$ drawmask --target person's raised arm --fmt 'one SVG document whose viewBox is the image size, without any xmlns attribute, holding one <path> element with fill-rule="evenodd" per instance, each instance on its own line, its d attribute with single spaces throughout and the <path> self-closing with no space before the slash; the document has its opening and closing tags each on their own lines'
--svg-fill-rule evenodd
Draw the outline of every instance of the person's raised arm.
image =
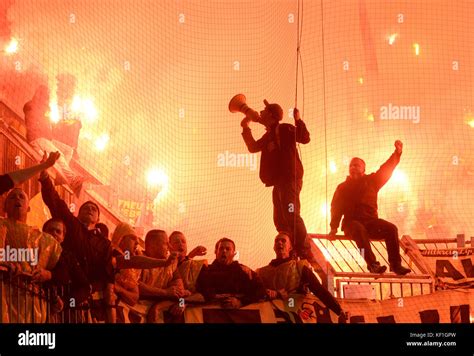
<svg viewBox="0 0 474 356">
<path fill-rule="evenodd" d="M 59 157 L 61 155 L 57 152 L 52 152 L 47 159 L 44 156 L 42 161 L 38 164 L 30 167 L 7 173 L 11 180 L 14 185 L 20 184 L 26 181 L 34 176 L 39 173 L 53 166 Z M 5 191 L 1 186 L 0 189 L 0 194 L 2 194 L 6 191 L 12 188 L 12 186 L 7 186 Z"/>
<path fill-rule="evenodd" d="M 202 246 L 198 246 L 191 250 L 191 252 L 186 256 L 190 259 L 192 259 L 197 256 L 202 256 L 206 255 L 207 251 L 206 247 Z"/>
<path fill-rule="evenodd" d="M 175 262 L 177 258 L 175 254 L 171 254 L 167 259 L 157 259 L 145 256 L 136 255 L 131 257 L 127 258 L 123 255 L 116 257 L 116 265 L 118 269 L 129 269 L 133 268 L 138 269 L 151 269 L 159 267 L 165 267 Z"/>
<path fill-rule="evenodd" d="M 250 153 L 255 153 L 263 150 L 264 145 L 264 142 L 263 137 L 256 141 L 253 137 L 251 130 L 248 125 L 251 120 L 246 117 L 242 120 L 241 125 L 243 129 L 242 134 L 242 136 L 247 147 Z"/>
<path fill-rule="evenodd" d="M 303 144 L 306 144 L 310 142 L 310 134 L 305 124 L 301 118 L 299 111 L 296 107 L 295 109 L 294 107 L 293 116 L 295 120 L 296 132 L 296 141 Z"/>
<path fill-rule="evenodd" d="M 401 156 L 403 149 L 403 143 L 399 140 L 394 142 L 395 150 L 389 158 L 379 169 L 374 175 L 375 180 L 380 190 L 383 185 L 385 185 L 392 175 L 393 172 L 400 161 Z"/>
<path fill-rule="evenodd" d="M 41 189 L 42 199 L 49 209 L 51 213 L 52 217 L 59 218 L 65 222 L 67 229 L 73 228 L 71 225 L 75 223 L 75 218 L 65 201 L 61 199 L 59 195 L 55 189 L 52 181 L 47 172 L 43 170 L 40 175 L 39 180 L 41 184 Z M 43 158 L 43 161 L 47 161 L 46 154 Z M 50 156 L 54 154 L 56 153 L 51 153 Z"/>
</svg>

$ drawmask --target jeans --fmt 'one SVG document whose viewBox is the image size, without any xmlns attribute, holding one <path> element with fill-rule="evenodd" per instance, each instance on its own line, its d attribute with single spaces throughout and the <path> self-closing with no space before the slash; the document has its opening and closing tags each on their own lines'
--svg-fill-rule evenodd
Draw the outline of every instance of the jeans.
<svg viewBox="0 0 474 356">
<path fill-rule="evenodd" d="M 385 240 L 390 266 L 397 266 L 401 265 L 401 259 L 399 249 L 398 229 L 395 225 L 382 219 L 372 219 L 364 222 L 353 220 L 345 223 L 343 229 L 345 234 L 352 237 L 361 251 L 363 251 L 363 257 L 369 266 L 376 262 L 376 258 L 371 248 L 370 240 Z"/>
<path fill-rule="evenodd" d="M 307 231 L 303 220 L 300 214 L 300 201 L 299 197 L 302 187 L 302 179 L 281 179 L 278 183 L 274 185 L 273 190 L 272 197 L 274 209 L 273 217 L 275 226 L 278 232 L 284 231 L 290 234 L 290 237 L 292 241 L 293 248 L 300 257 L 304 257 L 311 248 L 307 239 Z"/>
</svg>

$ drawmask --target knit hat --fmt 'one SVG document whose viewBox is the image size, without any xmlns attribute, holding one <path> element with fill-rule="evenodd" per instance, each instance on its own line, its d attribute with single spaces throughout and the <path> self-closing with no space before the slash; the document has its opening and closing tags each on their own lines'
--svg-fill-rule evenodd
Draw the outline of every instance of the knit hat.
<svg viewBox="0 0 474 356">
<path fill-rule="evenodd" d="M 122 222 L 116 226 L 116 227 L 113 233 L 112 238 L 112 244 L 114 247 L 118 247 L 123 237 L 130 235 L 137 235 L 133 228 L 130 224 Z"/>
<path fill-rule="evenodd" d="M 98 217 L 100 217 L 100 209 L 97 203 L 94 202 L 90 200 L 89 200 L 85 202 L 80 206 L 79 211 L 87 204 L 91 204 L 95 206 L 97 209 L 98 213 Z"/>
</svg>

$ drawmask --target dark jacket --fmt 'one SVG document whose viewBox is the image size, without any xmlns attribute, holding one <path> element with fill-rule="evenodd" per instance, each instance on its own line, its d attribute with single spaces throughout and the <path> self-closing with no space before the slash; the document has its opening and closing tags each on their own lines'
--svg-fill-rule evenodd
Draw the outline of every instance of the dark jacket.
<svg viewBox="0 0 474 356">
<path fill-rule="evenodd" d="M 378 191 L 386 184 L 400 160 L 401 154 L 394 152 L 386 162 L 381 166 L 377 172 L 368 175 L 364 175 L 360 178 L 355 180 L 348 176 L 345 182 L 339 184 L 334 194 L 331 205 L 331 221 L 330 226 L 334 229 L 338 228 L 341 218 L 344 214 L 344 219 L 342 225 L 343 230 L 346 223 L 353 220 L 361 221 L 363 223 L 378 218 L 378 204 L 377 206 Z"/>
<path fill-rule="evenodd" d="M 297 179 L 302 179 L 304 171 L 297 149 L 296 142 L 305 144 L 310 142 L 310 135 L 303 121 L 298 119 L 295 126 L 288 124 L 280 124 L 267 131 L 259 140 L 255 141 L 251 133 L 251 129 L 247 127 L 243 129 L 242 135 L 248 149 L 251 153 L 262 152 L 260 164 L 260 180 L 267 186 L 272 186 L 283 180 L 288 182 Z"/>
<path fill-rule="evenodd" d="M 92 285 L 100 284 L 105 286 L 106 283 L 114 283 L 114 275 L 112 265 L 112 251 L 111 242 L 101 236 L 94 230 L 89 230 L 72 214 L 67 205 L 59 196 L 52 183 L 51 179 L 48 178 L 44 180 L 40 180 L 41 184 L 41 191 L 43 200 L 50 210 L 52 217 L 59 218 L 64 221 L 66 228 L 66 232 L 65 239 L 63 243 L 65 249 L 73 253 L 79 264 Z"/>
<path fill-rule="evenodd" d="M 215 260 L 210 266 L 203 266 L 196 283 L 196 290 L 203 295 L 206 301 L 210 301 L 218 294 L 235 294 L 241 301 L 242 305 L 253 303 L 265 297 L 265 290 L 260 279 L 255 272 L 235 261 L 228 265 L 221 264 Z"/>
<path fill-rule="evenodd" d="M 91 288 L 88 279 L 79 263 L 73 253 L 63 248 L 61 255 L 54 269 L 51 271 L 52 275 L 52 282 L 60 285 L 67 286 L 69 289 L 66 295 L 69 298 L 74 298 L 77 305 L 79 305 L 87 299 L 91 292 Z"/>
</svg>

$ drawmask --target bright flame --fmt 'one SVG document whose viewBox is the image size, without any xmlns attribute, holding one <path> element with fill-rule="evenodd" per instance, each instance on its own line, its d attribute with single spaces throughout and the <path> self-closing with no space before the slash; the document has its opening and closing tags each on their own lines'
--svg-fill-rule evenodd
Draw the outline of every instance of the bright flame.
<svg viewBox="0 0 474 356">
<path fill-rule="evenodd" d="M 95 141 L 95 146 L 98 151 L 104 151 L 110 139 L 110 136 L 106 133 L 104 133 L 98 137 Z"/>
<path fill-rule="evenodd" d="M 94 133 L 86 128 L 82 128 L 80 132 L 80 136 L 79 137 L 86 140 L 91 141 L 95 140 L 94 139 Z"/>
<path fill-rule="evenodd" d="M 398 33 L 396 33 L 389 35 L 388 38 L 389 45 L 393 45 L 395 41 L 398 36 Z"/>
<path fill-rule="evenodd" d="M 71 110 L 74 114 L 78 115 L 82 118 L 86 119 L 91 122 L 96 120 L 98 116 L 97 110 L 92 99 L 88 98 L 82 98 L 78 95 L 75 95 L 72 102 L 71 106 Z"/>
<path fill-rule="evenodd" d="M 358 80 L 359 84 L 361 84 L 361 86 L 364 82 L 364 78 L 363 77 L 359 77 Z"/>
<path fill-rule="evenodd" d="M 472 121 L 471 119 L 468 123 L 468 125 L 472 128 L 474 128 L 474 118 Z"/>
<path fill-rule="evenodd" d="M 368 113 L 367 119 L 368 121 L 373 122 L 375 121 L 374 116 L 371 112 L 369 115 Z"/>
<path fill-rule="evenodd" d="M 160 169 L 151 169 L 148 173 L 147 177 L 147 181 L 150 186 L 163 185 L 167 184 L 168 182 L 168 177 L 164 171 Z"/>
<path fill-rule="evenodd" d="M 90 121 L 94 121 L 97 119 L 98 113 L 92 100 L 90 99 L 84 99 L 82 105 L 83 103 L 83 111 L 86 116 Z"/>
<path fill-rule="evenodd" d="M 60 118 L 59 108 L 58 107 L 57 103 L 52 101 L 49 106 L 50 108 L 49 116 L 52 123 L 56 123 L 59 122 Z"/>
<path fill-rule="evenodd" d="M 168 187 L 169 179 L 166 173 L 161 169 L 153 168 L 148 171 L 147 176 L 147 182 L 148 188 L 153 188 L 153 190 L 159 189 L 158 190 L 155 196 L 154 200 L 162 196 L 167 193 Z"/>
<path fill-rule="evenodd" d="M 415 55 L 418 56 L 420 52 L 420 45 L 418 43 L 414 43 L 413 46 L 415 50 Z"/>
<path fill-rule="evenodd" d="M 330 161 L 329 164 L 329 169 L 332 174 L 336 173 L 337 171 L 337 167 L 335 162 L 334 161 Z"/>
<path fill-rule="evenodd" d="M 71 109 L 72 111 L 77 113 L 80 112 L 81 104 L 82 100 L 81 100 L 80 96 L 76 95 L 74 97 L 71 105 Z"/>
<path fill-rule="evenodd" d="M 18 40 L 14 38 L 12 38 L 8 45 L 5 48 L 5 52 L 8 54 L 13 54 L 17 52 L 18 50 Z"/>
<path fill-rule="evenodd" d="M 397 169 L 393 172 L 393 174 L 391 179 L 395 184 L 403 186 L 404 188 L 408 188 L 409 182 L 407 175 L 401 170 Z"/>
</svg>

